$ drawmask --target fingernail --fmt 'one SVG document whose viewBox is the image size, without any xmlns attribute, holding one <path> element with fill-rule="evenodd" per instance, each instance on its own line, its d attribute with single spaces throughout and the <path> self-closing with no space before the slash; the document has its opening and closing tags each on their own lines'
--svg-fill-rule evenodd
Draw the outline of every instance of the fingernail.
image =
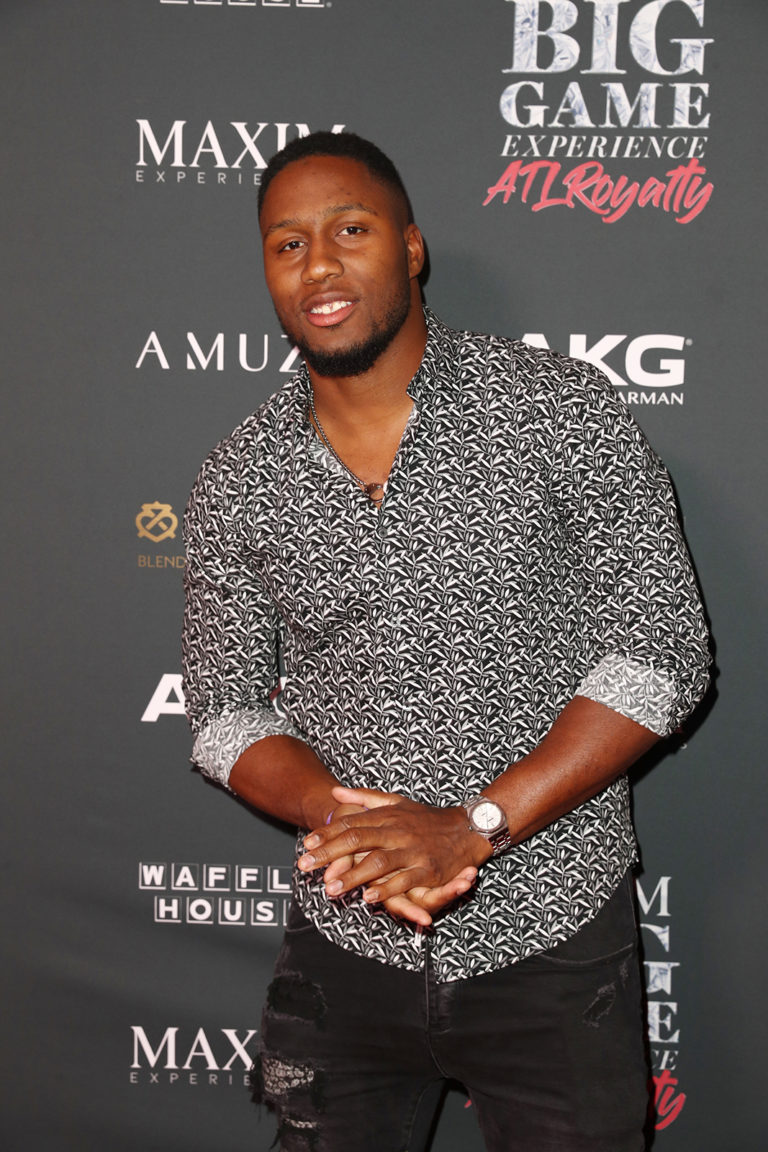
<svg viewBox="0 0 768 1152">
<path fill-rule="evenodd" d="M 305 847 L 311 849 L 319 845 L 320 841 L 320 837 L 312 833 L 312 835 L 305 837 L 304 843 Z"/>
<path fill-rule="evenodd" d="M 334 880 L 326 885 L 326 890 L 329 895 L 335 895 L 341 892 L 343 885 L 342 880 Z"/>
<path fill-rule="evenodd" d="M 314 867 L 316 862 L 314 857 L 310 854 L 305 854 L 299 859 L 298 864 L 299 868 L 303 870 L 309 870 Z"/>
<path fill-rule="evenodd" d="M 376 902 L 379 898 L 379 893 L 377 889 L 365 889 L 363 893 L 363 899 L 367 902 Z"/>
</svg>

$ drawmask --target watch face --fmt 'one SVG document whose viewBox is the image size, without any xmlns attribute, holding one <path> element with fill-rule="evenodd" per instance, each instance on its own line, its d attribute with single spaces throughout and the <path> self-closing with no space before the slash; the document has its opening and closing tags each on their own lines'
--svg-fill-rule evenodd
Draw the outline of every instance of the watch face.
<svg viewBox="0 0 768 1152">
<path fill-rule="evenodd" d="M 485 799 L 472 807 L 471 817 L 472 821 L 479 830 L 485 833 L 493 833 L 504 824 L 504 816 L 500 807 L 493 802 Z"/>
</svg>

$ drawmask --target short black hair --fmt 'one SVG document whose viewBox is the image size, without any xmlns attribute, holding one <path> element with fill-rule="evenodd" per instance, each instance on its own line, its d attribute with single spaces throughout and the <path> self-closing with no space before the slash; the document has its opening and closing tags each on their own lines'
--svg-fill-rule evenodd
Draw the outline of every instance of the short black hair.
<svg viewBox="0 0 768 1152">
<path fill-rule="evenodd" d="M 328 156 L 352 159 L 364 165 L 373 177 L 391 188 L 403 201 L 407 215 L 408 223 L 413 223 L 413 213 L 411 203 L 402 180 L 394 164 L 375 144 L 351 132 L 334 133 L 327 131 L 318 131 L 293 140 L 272 157 L 263 173 L 258 193 L 258 212 L 260 217 L 265 196 L 271 182 L 278 173 L 295 161 L 314 156 Z"/>
</svg>

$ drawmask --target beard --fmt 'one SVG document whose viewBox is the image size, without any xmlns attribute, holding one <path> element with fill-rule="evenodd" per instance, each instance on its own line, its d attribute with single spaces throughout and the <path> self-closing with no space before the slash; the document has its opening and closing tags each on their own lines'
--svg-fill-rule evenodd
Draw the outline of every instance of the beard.
<svg viewBox="0 0 768 1152">
<path fill-rule="evenodd" d="M 351 377 L 361 375 L 369 371 L 401 330 L 410 312 L 410 286 L 406 285 L 401 293 L 390 301 L 385 315 L 365 339 L 349 347 L 326 352 L 311 347 L 287 326 L 284 320 L 278 315 L 282 327 L 288 339 L 297 346 L 304 360 L 317 375 L 331 377 Z"/>
</svg>

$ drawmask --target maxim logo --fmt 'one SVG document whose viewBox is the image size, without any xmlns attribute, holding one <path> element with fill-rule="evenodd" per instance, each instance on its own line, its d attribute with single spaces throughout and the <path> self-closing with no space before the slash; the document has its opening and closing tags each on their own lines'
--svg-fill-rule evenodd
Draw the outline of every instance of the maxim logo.
<svg viewBox="0 0 768 1152">
<path fill-rule="evenodd" d="M 138 158 L 136 162 L 136 182 L 145 182 L 145 169 L 154 168 L 154 183 L 178 182 L 186 180 L 188 168 L 196 183 L 206 183 L 206 170 L 214 169 L 217 184 L 234 183 L 244 184 L 244 176 L 257 184 L 270 156 L 285 146 L 289 139 L 305 137 L 312 131 L 306 123 L 290 124 L 286 122 L 259 122 L 254 126 L 245 121 L 233 121 L 215 126 L 210 120 L 203 126 L 190 126 L 186 120 L 175 120 L 161 127 L 154 125 L 147 119 L 138 119 Z M 337 124 L 330 130 L 335 133 L 343 132 L 345 125 Z"/>
<path fill-rule="evenodd" d="M 629 339 L 625 334 L 610 334 L 591 340 L 584 334 L 570 334 L 568 354 L 574 358 L 587 361 L 602 371 L 617 390 L 627 405 L 680 405 L 684 403 L 685 362 L 682 352 L 692 341 L 683 336 L 670 334 L 646 334 Z M 543 333 L 527 333 L 522 337 L 523 341 L 535 347 L 549 348 L 550 344 Z M 633 386 L 637 388 L 651 391 L 635 391 Z"/>
<path fill-rule="evenodd" d="M 200 1027 L 193 1035 L 183 1032 L 179 1026 L 168 1026 L 163 1033 L 148 1033 L 143 1026 L 133 1025 L 131 1029 L 133 1050 L 129 1082 L 159 1084 L 162 1071 L 170 1084 L 182 1079 L 186 1084 L 248 1084 L 247 1076 L 256 1056 L 254 1039 L 258 1030 L 222 1028 L 214 1031 Z"/>
</svg>

